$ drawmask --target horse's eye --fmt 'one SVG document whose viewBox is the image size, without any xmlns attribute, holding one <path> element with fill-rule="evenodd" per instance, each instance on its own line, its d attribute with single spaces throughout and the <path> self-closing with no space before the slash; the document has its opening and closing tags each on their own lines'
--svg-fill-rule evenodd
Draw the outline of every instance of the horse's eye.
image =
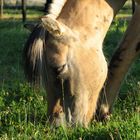
<svg viewBox="0 0 140 140">
<path fill-rule="evenodd" d="M 58 75 L 64 71 L 65 71 L 65 70 L 67 66 L 67 64 L 64 64 L 64 65 L 57 67 L 53 67 L 53 71 Z"/>
<path fill-rule="evenodd" d="M 66 66 L 66 64 L 63 65 L 57 68 L 58 73 L 62 72 Z"/>
</svg>

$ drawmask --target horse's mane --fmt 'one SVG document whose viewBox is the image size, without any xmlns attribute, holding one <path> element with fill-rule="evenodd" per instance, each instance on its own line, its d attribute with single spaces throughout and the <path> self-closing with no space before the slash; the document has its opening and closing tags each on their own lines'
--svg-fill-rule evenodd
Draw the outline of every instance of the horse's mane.
<svg viewBox="0 0 140 140">
<path fill-rule="evenodd" d="M 24 50 L 24 55 L 23 53 L 24 61 L 24 67 L 25 75 L 28 80 L 33 83 L 36 82 L 40 82 L 41 74 L 42 64 L 43 50 L 45 43 L 44 45 L 45 39 L 45 30 L 41 24 L 38 24 L 30 35 L 25 45 Z"/>
</svg>

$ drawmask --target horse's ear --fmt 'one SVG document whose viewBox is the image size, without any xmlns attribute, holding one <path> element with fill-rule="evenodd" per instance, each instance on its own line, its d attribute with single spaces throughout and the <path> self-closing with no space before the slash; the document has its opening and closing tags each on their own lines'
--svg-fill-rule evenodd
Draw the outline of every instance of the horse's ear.
<svg viewBox="0 0 140 140">
<path fill-rule="evenodd" d="M 60 24 L 57 20 L 52 18 L 48 16 L 44 16 L 46 17 L 42 17 L 41 19 L 45 29 L 51 34 L 54 36 L 58 36 L 57 37 L 62 35 L 63 30 L 62 32 L 62 26 L 61 28 L 62 24 L 61 26 Z"/>
<path fill-rule="evenodd" d="M 36 24 L 29 23 L 25 23 L 27 24 L 24 24 L 24 27 L 30 31 L 32 32 L 36 26 Z"/>
<path fill-rule="evenodd" d="M 46 16 L 41 18 L 43 27 L 49 32 L 52 36 L 60 39 L 61 37 L 61 40 L 67 40 L 67 44 L 69 40 L 70 41 L 72 40 L 70 39 L 78 40 L 77 34 L 76 36 L 75 33 L 68 27 L 62 23 L 53 18 L 49 16 Z"/>
</svg>

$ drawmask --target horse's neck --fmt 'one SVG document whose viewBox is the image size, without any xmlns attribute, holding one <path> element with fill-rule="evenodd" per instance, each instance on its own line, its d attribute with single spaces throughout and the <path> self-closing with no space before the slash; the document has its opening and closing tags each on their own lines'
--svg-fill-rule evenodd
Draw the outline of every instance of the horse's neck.
<svg viewBox="0 0 140 140">
<path fill-rule="evenodd" d="M 93 40 L 96 44 L 99 41 L 102 45 L 103 40 L 110 25 L 113 19 L 114 15 L 114 13 L 116 13 L 121 6 L 123 4 L 121 4 L 123 0 L 116 0 L 121 2 L 115 3 L 117 4 L 116 6 L 113 2 L 112 4 L 112 0 L 68 0 L 63 9 L 59 17 L 58 16 L 58 20 L 62 21 L 65 24 L 72 29 L 76 31 L 78 31 L 80 37 L 90 42 L 92 39 L 92 42 L 94 45 Z M 93 39 L 94 37 L 94 41 Z"/>
</svg>

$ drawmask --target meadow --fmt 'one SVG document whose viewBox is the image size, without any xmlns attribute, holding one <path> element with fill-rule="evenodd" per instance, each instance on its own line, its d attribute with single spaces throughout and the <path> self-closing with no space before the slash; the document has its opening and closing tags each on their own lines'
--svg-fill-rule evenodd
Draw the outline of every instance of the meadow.
<svg viewBox="0 0 140 140">
<path fill-rule="evenodd" d="M 140 138 L 140 75 L 140 58 L 137 58 L 127 75 L 127 78 L 125 79 L 120 91 L 119 96 L 114 106 L 113 113 L 109 121 L 105 122 L 92 122 L 88 128 L 77 127 L 73 127 L 63 128 L 65 127 L 54 128 L 50 126 L 46 117 L 47 107 L 47 103 L 44 97 L 46 93 L 45 93 L 43 89 L 39 90 L 36 90 L 30 86 L 27 82 L 24 76 L 23 67 L 22 56 L 24 45 L 29 35 L 29 31 L 24 29 L 19 10 L 13 12 L 13 9 L 6 9 L 4 12 L 6 13 L 4 19 L 0 21 L 0 140 L 139 140 Z M 122 12 L 113 22 L 107 35 L 105 39 L 104 46 L 104 51 L 107 61 L 109 61 L 121 38 L 127 27 L 129 21 L 128 18 L 119 18 L 123 16 Z M 41 16 L 42 12 L 37 12 L 33 10 L 28 10 L 28 20 L 34 20 L 30 18 L 34 18 L 37 22 L 39 16 Z M 130 17 L 130 11 L 129 14 Z"/>
</svg>

